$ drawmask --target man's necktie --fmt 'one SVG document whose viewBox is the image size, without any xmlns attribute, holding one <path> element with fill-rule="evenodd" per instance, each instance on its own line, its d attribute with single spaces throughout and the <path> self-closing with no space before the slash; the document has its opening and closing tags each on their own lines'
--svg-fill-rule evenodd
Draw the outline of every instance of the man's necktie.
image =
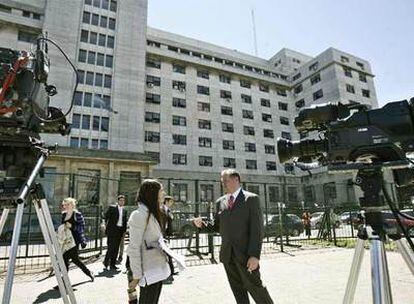
<svg viewBox="0 0 414 304">
<path fill-rule="evenodd" d="M 228 209 L 231 210 L 233 209 L 235 203 L 233 195 L 230 195 L 228 202 Z"/>
</svg>

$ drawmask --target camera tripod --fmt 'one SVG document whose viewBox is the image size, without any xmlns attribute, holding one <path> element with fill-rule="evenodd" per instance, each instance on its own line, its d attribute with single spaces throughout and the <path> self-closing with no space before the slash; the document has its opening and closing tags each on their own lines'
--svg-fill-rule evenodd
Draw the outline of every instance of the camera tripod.
<svg viewBox="0 0 414 304">
<path fill-rule="evenodd" d="M 372 288 L 373 303 L 378 304 L 392 304 L 392 298 L 386 253 L 384 243 L 387 237 L 387 232 L 384 227 L 383 216 L 381 212 L 384 209 L 383 198 L 380 194 L 382 183 L 382 172 L 380 167 L 359 169 L 356 182 L 361 188 L 364 194 L 360 201 L 361 207 L 365 212 L 366 224 L 358 230 L 358 238 L 354 254 L 343 302 L 345 304 L 349 304 L 353 302 L 356 287 L 360 271 L 364 253 L 364 244 L 367 239 L 370 243 Z M 401 239 L 400 231 L 391 237 L 396 241 L 398 249 L 411 272 L 414 276 L 414 254 Z"/>
<path fill-rule="evenodd" d="M 65 304 L 75 304 L 76 300 L 69 280 L 67 271 L 56 235 L 48 205 L 41 185 L 34 183 L 35 179 L 43 165 L 50 151 L 44 148 L 39 148 L 41 153 L 34 168 L 29 177 L 21 189 L 15 201 L 17 205 L 12 238 L 10 247 L 6 278 L 4 288 L 2 303 L 6 304 L 10 303 L 17 253 L 25 202 L 30 199 L 34 204 L 40 227 L 47 247 L 58 284 L 59 289 L 62 299 Z M 4 209 L 0 221 L 0 235 L 9 213 L 9 209 Z"/>
</svg>

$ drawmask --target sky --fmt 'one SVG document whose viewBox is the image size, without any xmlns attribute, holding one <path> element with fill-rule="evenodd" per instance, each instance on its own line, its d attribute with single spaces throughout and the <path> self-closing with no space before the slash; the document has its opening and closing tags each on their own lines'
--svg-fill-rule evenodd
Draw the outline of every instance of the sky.
<svg viewBox="0 0 414 304">
<path fill-rule="evenodd" d="M 148 0 L 148 22 L 149 26 L 243 52 L 255 56 L 251 10 L 254 9 L 258 52 L 258 57 L 268 59 L 285 47 L 312 56 L 316 56 L 328 48 L 333 47 L 369 61 L 373 72 L 378 102 L 380 106 L 392 101 L 408 99 L 414 96 L 414 1 L 410 0 L 285 0 L 160 0 Z"/>
</svg>

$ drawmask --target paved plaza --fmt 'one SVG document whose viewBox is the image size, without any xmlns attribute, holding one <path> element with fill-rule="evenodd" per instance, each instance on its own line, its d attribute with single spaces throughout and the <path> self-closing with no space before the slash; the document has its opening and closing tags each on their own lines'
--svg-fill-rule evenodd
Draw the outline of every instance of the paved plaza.
<svg viewBox="0 0 414 304">
<path fill-rule="evenodd" d="M 263 256 L 261 263 L 261 270 L 263 279 L 276 303 L 341 303 L 354 250 L 335 248 L 303 251 L 296 251 L 290 254 L 280 253 Z M 170 304 L 187 303 L 195 304 L 200 303 L 235 303 L 224 272 L 222 264 L 190 267 L 176 277 L 173 285 L 164 285 L 161 296 L 160 303 Z M 94 272 L 96 276 L 95 282 L 91 283 L 85 275 L 77 268 L 70 270 L 70 279 L 74 287 L 78 303 L 127 303 L 126 283 L 126 275 L 122 272 L 103 272 L 102 262 L 99 260 L 88 265 Z M 52 290 L 56 283 L 55 277 L 47 278 L 48 273 L 20 275 L 16 277 L 13 289 L 12 303 L 61 303 L 58 291 Z M 395 252 L 387 253 L 393 293 L 394 303 L 403 304 L 414 303 L 414 277 L 406 266 L 401 256 Z M 355 303 L 371 303 L 370 256 L 366 250 L 355 298 Z M 1 278 L 2 287 L 5 279 Z"/>
</svg>

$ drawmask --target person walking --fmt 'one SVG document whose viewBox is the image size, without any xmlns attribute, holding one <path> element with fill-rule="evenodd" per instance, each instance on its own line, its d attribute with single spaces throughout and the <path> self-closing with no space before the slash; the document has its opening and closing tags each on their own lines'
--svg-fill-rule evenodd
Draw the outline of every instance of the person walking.
<svg viewBox="0 0 414 304">
<path fill-rule="evenodd" d="M 224 268 L 231 288 L 237 303 L 249 303 L 248 293 L 252 296 L 256 303 L 267 304 L 272 304 L 273 302 L 267 290 L 263 285 L 260 276 L 259 265 L 263 235 L 263 218 L 259 198 L 256 194 L 247 191 L 242 189 L 240 175 L 235 169 L 226 169 L 221 172 L 221 181 L 226 194 L 216 201 L 216 211 L 214 221 L 214 225 L 204 222 L 201 217 L 193 219 L 194 225 L 199 228 L 206 226 L 210 229 L 219 230 L 222 240 L 220 255 L 220 261 L 224 264 Z"/>
<path fill-rule="evenodd" d="M 108 247 L 103 264 L 104 264 L 105 270 L 107 270 L 109 266 L 111 270 L 119 270 L 116 266 L 117 259 L 120 245 L 122 237 L 126 231 L 127 223 L 127 212 L 124 208 L 125 200 L 125 195 L 118 195 L 116 205 L 111 205 L 107 210 L 104 216 L 106 224 L 107 246 Z"/>
<path fill-rule="evenodd" d="M 173 230 L 172 224 L 174 217 L 171 209 L 175 202 L 174 201 L 173 197 L 169 196 L 165 196 L 164 202 L 163 203 L 161 207 L 161 215 L 163 224 L 164 238 L 172 236 Z M 168 263 L 170 268 L 171 274 L 167 279 L 162 282 L 165 284 L 171 284 L 174 280 L 173 275 L 178 273 L 174 273 L 174 267 L 173 260 L 171 256 L 168 256 Z"/>
<path fill-rule="evenodd" d="M 128 293 L 133 296 L 136 286 L 140 285 L 139 300 L 139 304 L 158 303 L 162 287 L 162 281 L 169 277 L 171 273 L 167 257 L 159 245 L 159 241 L 163 236 L 162 222 L 160 206 L 164 199 L 164 191 L 161 183 L 156 180 L 148 179 L 143 181 L 138 193 L 137 201 L 138 203 L 138 209 L 132 212 L 128 222 L 130 237 L 130 242 L 127 248 L 127 268 L 129 284 Z M 130 297 L 130 303 L 132 302 Z"/>
<path fill-rule="evenodd" d="M 82 248 L 86 248 L 86 238 L 84 232 L 85 227 L 85 223 L 84 218 L 81 212 L 76 209 L 76 199 L 68 197 L 63 200 L 62 205 L 63 210 L 62 215 L 62 224 L 64 224 L 66 229 L 70 229 L 72 235 L 75 242 L 75 246 L 67 250 L 63 253 L 63 257 L 65 265 L 69 272 L 69 266 L 71 261 L 77 266 L 90 278 L 93 283 L 94 279 L 94 275 L 85 265 L 79 258 L 79 244 Z"/>
<path fill-rule="evenodd" d="M 306 236 L 307 236 L 309 240 L 311 236 L 311 215 L 309 211 L 307 210 L 305 210 L 302 215 L 302 222 L 304 226 Z"/>
</svg>

